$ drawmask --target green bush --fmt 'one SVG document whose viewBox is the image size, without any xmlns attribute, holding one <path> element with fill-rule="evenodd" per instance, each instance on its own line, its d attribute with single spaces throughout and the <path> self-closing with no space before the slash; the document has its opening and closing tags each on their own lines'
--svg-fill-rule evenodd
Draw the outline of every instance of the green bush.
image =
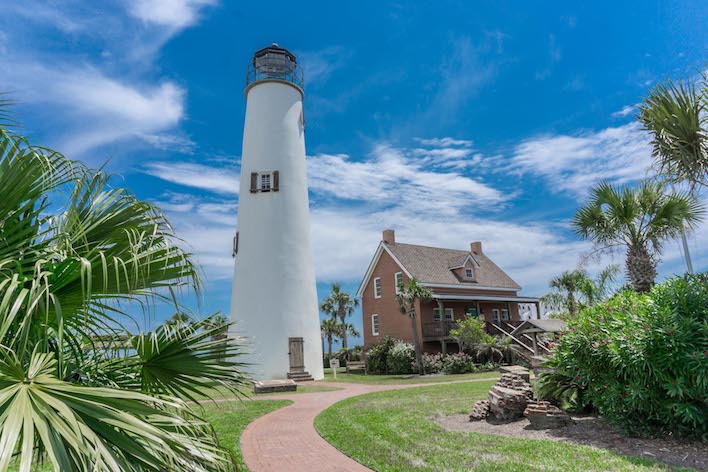
<svg viewBox="0 0 708 472">
<path fill-rule="evenodd" d="M 373 346 L 366 352 L 367 371 L 371 373 L 388 373 L 387 360 L 389 351 L 394 345 L 396 341 L 389 336 L 386 336 L 381 343 Z"/>
<path fill-rule="evenodd" d="M 446 374 L 460 374 L 472 372 L 476 370 L 472 357 L 462 352 L 443 356 L 442 361 L 442 371 Z"/>
<path fill-rule="evenodd" d="M 423 357 L 424 372 L 427 374 L 431 374 L 440 373 L 443 368 L 442 354 L 438 353 L 435 354 L 423 353 L 422 359 Z"/>
<path fill-rule="evenodd" d="M 412 344 L 402 341 L 397 341 L 394 345 L 388 352 L 387 363 L 388 373 L 393 374 L 410 374 L 415 372 L 415 350 Z"/>
<path fill-rule="evenodd" d="M 604 304 L 585 310 L 569 323 L 568 328 L 555 347 L 552 364 L 557 369 L 555 376 L 542 376 L 541 390 L 562 392 L 570 387 L 577 392 L 576 405 L 591 404 L 606 418 L 628 433 L 639 434 L 667 433 L 708 439 L 708 282 L 706 273 L 673 278 L 656 286 L 646 294 L 624 291 Z"/>
</svg>

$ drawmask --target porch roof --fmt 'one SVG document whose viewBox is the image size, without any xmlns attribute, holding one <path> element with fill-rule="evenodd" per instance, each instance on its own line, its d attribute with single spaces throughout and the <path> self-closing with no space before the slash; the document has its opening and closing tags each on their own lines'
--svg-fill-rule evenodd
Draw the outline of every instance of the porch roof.
<svg viewBox="0 0 708 472">
<path fill-rule="evenodd" d="M 539 302 L 539 298 L 518 296 L 494 296 L 470 294 L 456 294 L 434 293 L 432 298 L 440 300 L 461 301 L 491 301 L 508 302 L 531 303 Z"/>
<path fill-rule="evenodd" d="M 565 328 L 566 324 L 563 320 L 555 319 L 542 319 L 540 320 L 535 319 L 531 320 L 526 320 L 512 331 L 512 336 L 515 336 L 524 333 L 553 332 L 560 332 Z"/>
</svg>

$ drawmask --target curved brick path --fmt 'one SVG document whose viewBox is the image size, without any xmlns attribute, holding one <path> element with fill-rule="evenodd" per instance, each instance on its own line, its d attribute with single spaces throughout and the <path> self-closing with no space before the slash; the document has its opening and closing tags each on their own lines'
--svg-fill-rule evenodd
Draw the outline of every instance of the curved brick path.
<svg viewBox="0 0 708 472">
<path fill-rule="evenodd" d="M 294 403 L 265 415 L 250 423 L 243 432 L 241 438 L 242 455 L 251 472 L 362 472 L 370 470 L 339 451 L 322 438 L 316 431 L 313 424 L 317 415 L 333 404 L 350 397 L 380 391 L 455 383 L 488 381 L 499 379 L 493 378 L 439 383 L 428 383 L 408 385 L 371 385 L 325 382 L 320 382 L 316 384 L 342 388 L 342 390 L 296 394 L 270 395 L 266 399 L 288 399 Z"/>
</svg>

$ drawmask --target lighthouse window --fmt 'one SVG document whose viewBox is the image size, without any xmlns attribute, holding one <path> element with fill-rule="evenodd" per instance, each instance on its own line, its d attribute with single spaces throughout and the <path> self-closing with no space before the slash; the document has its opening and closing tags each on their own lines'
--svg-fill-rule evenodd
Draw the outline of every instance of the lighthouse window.
<svg viewBox="0 0 708 472">
<path fill-rule="evenodd" d="M 260 191 L 265 192 L 267 192 L 271 190 L 271 173 L 262 173 L 260 176 Z"/>
</svg>

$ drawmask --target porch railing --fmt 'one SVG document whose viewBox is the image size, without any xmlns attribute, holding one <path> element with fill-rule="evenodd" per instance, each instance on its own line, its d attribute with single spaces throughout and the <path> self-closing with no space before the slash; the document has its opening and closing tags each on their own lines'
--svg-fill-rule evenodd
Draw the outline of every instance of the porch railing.
<svg viewBox="0 0 708 472">
<path fill-rule="evenodd" d="M 432 322 L 426 322 L 422 324 L 423 338 L 442 337 L 446 337 L 450 335 L 450 331 L 457 327 L 457 323 L 454 321 L 436 321 Z"/>
</svg>

